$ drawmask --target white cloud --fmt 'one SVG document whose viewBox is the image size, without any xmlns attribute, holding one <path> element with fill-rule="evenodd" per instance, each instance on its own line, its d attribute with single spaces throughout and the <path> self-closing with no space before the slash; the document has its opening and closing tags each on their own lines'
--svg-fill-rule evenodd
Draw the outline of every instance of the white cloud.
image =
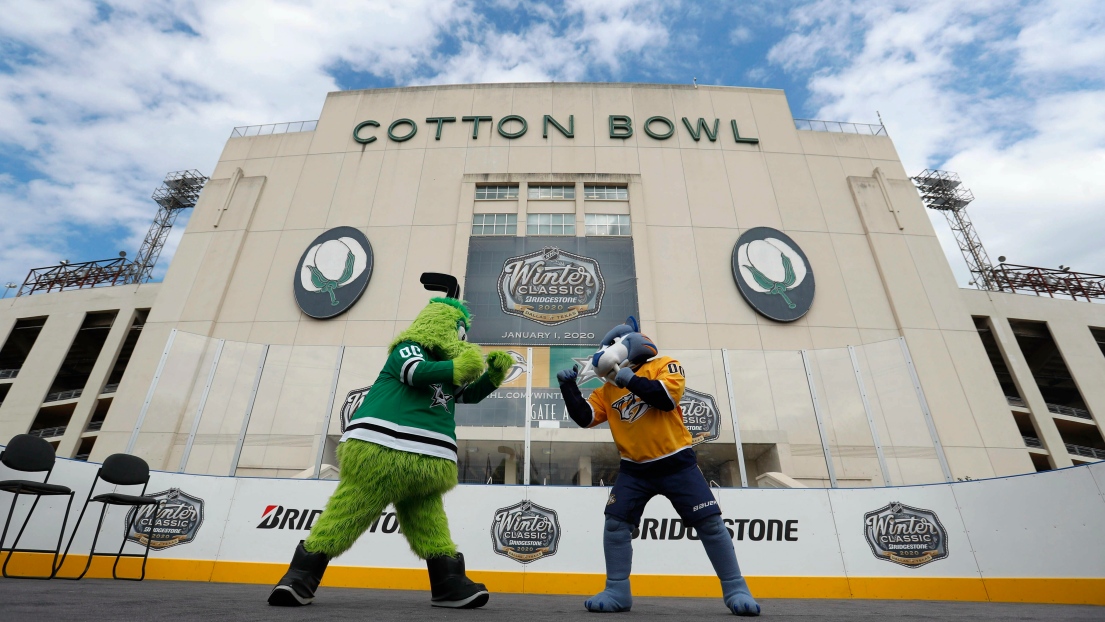
<svg viewBox="0 0 1105 622">
<path fill-rule="evenodd" d="M 21 0 L 0 0 L 0 145 L 15 166 L 32 168 L 33 182 L 23 172 L 5 171 L 0 183 L 0 279 L 21 280 L 30 267 L 52 264 L 64 257 L 81 261 L 82 236 L 117 236 L 120 228 L 128 232 L 117 244 L 132 252 L 150 224 L 156 207 L 148 197 L 166 172 L 194 167 L 209 174 L 233 126 L 316 119 L 325 93 L 338 89 L 333 73 L 338 66 L 404 84 L 416 83 L 579 80 L 592 68 L 616 73 L 630 57 L 658 54 L 669 38 L 662 13 L 679 5 L 641 0 L 609 0 L 601 4 L 575 0 L 557 6 L 501 0 L 499 10 L 522 10 L 535 17 L 529 27 L 496 26 L 469 0 L 372 0 L 356 3 L 280 0 L 118 0 L 108 3 L 80 0 L 34 3 Z M 460 41 L 459 53 L 439 57 L 440 43 L 449 37 Z M 166 267 L 175 245 L 170 243 L 162 254 L 159 273 Z"/>
<path fill-rule="evenodd" d="M 814 2 L 793 9 L 791 15 L 798 28 L 772 48 L 769 59 L 791 72 L 813 71 L 808 83 L 819 118 L 870 122 L 880 110 L 908 173 L 934 167 L 958 172 L 977 198 L 968 211 L 992 257 L 1006 254 L 1011 262 L 1055 267 L 1062 263 L 1087 272 L 1105 272 L 1105 253 L 1099 241 L 1105 231 L 1105 184 L 1100 173 L 1105 162 L 1105 69 L 1105 19 L 1099 2 L 1038 2 L 976 1 L 885 2 L 858 0 L 851 2 Z M 931 213 L 960 285 L 971 279 L 942 217 Z"/>
<path fill-rule="evenodd" d="M 753 38 L 753 33 L 750 28 L 743 26 L 738 26 L 730 31 L 729 36 L 729 42 L 734 45 L 740 45 L 749 41 Z"/>
</svg>

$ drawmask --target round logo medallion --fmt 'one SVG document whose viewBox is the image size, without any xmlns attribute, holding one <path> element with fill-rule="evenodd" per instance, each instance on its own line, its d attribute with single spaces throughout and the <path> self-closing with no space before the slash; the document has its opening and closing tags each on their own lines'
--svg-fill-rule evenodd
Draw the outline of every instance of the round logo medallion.
<svg viewBox="0 0 1105 622">
<path fill-rule="evenodd" d="M 735 244 L 732 255 L 732 269 L 734 278 L 743 297 L 761 315 L 780 322 L 788 322 L 800 319 L 810 308 L 814 298 L 815 289 L 814 276 L 807 257 L 798 245 L 785 234 L 775 229 L 766 227 L 756 227 L 743 233 Z"/>
<path fill-rule="evenodd" d="M 364 292 L 371 276 L 373 265 L 372 248 L 366 236 L 360 230 L 350 227 L 338 227 L 322 233 L 311 243 L 302 256 L 297 266 L 293 285 L 296 301 L 303 312 L 316 319 L 328 319 L 341 314 L 354 304 Z"/>
</svg>

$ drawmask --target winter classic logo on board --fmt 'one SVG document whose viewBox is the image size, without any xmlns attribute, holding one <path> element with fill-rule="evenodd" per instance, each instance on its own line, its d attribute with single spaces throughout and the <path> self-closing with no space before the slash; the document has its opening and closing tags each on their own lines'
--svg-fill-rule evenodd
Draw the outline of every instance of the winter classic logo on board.
<svg viewBox="0 0 1105 622">
<path fill-rule="evenodd" d="M 132 507 L 127 514 L 125 525 L 131 525 L 125 536 L 127 540 L 146 546 L 148 539 L 152 541 L 148 544 L 152 550 L 160 550 L 191 542 L 196 536 L 203 521 L 204 500 L 172 487 L 171 489 L 147 496 L 160 500 L 157 506 L 148 505 Z M 151 524 L 153 528 L 150 536 Z"/>
<path fill-rule="evenodd" d="M 556 553 L 560 537 L 560 527 L 555 510 L 543 507 L 528 501 L 523 501 L 514 505 L 496 510 L 491 527 L 492 546 L 494 552 L 524 564 L 529 563 Z"/>
<path fill-rule="evenodd" d="M 316 319 L 327 319 L 337 316 L 353 305 L 363 293 L 371 276 L 373 265 L 372 248 L 366 236 L 360 231 L 351 227 L 338 227 L 322 233 L 309 245 L 298 263 L 294 280 L 294 292 L 297 303 L 303 312 Z"/>
<path fill-rule="evenodd" d="M 714 441 L 720 436 L 720 422 L 719 411 L 712 395 L 707 394 L 690 389 L 685 389 L 684 394 L 679 404 L 682 410 L 684 425 L 691 434 L 693 444 Z"/>
<path fill-rule="evenodd" d="M 948 534 L 934 511 L 911 507 L 897 502 L 893 502 L 884 507 L 865 514 L 865 537 L 875 557 L 909 567 L 917 567 L 948 557 Z"/>
<path fill-rule="evenodd" d="M 599 313 L 605 285 L 597 260 L 565 251 L 555 247 L 546 247 L 541 250 L 507 259 L 498 280 L 498 289 L 502 311 L 507 314 L 519 316 L 550 326 Z"/>
<path fill-rule="evenodd" d="M 815 290 L 814 276 L 808 260 L 801 248 L 785 234 L 775 229 L 766 227 L 757 227 L 747 231 L 740 236 L 734 247 L 732 257 L 732 271 L 740 292 L 747 302 L 761 315 L 780 322 L 794 321 L 806 314 L 813 302 Z"/>
</svg>

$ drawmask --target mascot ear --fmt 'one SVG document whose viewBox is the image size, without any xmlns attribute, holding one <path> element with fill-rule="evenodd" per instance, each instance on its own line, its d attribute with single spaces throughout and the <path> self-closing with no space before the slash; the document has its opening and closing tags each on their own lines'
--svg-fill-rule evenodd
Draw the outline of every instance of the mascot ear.
<svg viewBox="0 0 1105 622">
<path fill-rule="evenodd" d="M 640 365 L 658 354 L 658 350 L 654 343 L 647 337 L 640 333 L 636 332 L 628 334 L 622 341 L 621 344 L 627 347 L 627 359 L 633 366 Z"/>
<path fill-rule="evenodd" d="M 613 328 L 606 334 L 601 342 L 602 346 L 609 346 L 614 344 L 616 339 L 632 332 L 636 332 L 636 328 L 627 323 L 618 325 Z M 628 319 L 633 320 L 632 316 Z"/>
<path fill-rule="evenodd" d="M 640 332 L 639 324 L 637 320 L 634 316 L 631 315 L 626 318 L 625 324 L 629 326 L 632 330 L 632 332 Z"/>
<path fill-rule="evenodd" d="M 460 286 L 457 278 L 449 274 L 426 272 L 420 276 L 420 281 L 427 290 L 445 292 L 446 297 L 450 298 L 459 299 L 460 295 Z"/>
</svg>

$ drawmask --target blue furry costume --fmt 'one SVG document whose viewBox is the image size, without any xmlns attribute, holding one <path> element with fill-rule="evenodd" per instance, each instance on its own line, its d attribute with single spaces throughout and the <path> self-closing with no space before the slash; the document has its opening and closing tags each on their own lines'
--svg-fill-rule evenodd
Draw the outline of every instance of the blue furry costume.
<svg viewBox="0 0 1105 622">
<path fill-rule="evenodd" d="M 557 376 L 569 415 L 580 427 L 591 427 L 607 421 L 621 457 L 619 473 L 605 509 L 604 549 L 607 572 L 606 589 L 584 602 L 590 612 L 626 612 L 633 606 L 629 579 L 632 563 L 632 531 L 638 527 L 644 507 L 657 493 L 668 498 L 687 527 L 695 529 L 721 582 L 724 603 L 734 615 L 757 616 L 761 611 L 740 571 L 730 535 L 723 522 L 721 512 L 697 463 L 690 434 L 684 426 L 679 405 L 685 386 L 683 369 L 677 360 L 660 355 L 654 343 L 640 332 L 636 320 L 632 317 L 609 332 L 583 372 L 585 378 L 592 371 L 605 383 L 584 400 L 577 384 L 579 369 L 561 370 Z"/>
</svg>

